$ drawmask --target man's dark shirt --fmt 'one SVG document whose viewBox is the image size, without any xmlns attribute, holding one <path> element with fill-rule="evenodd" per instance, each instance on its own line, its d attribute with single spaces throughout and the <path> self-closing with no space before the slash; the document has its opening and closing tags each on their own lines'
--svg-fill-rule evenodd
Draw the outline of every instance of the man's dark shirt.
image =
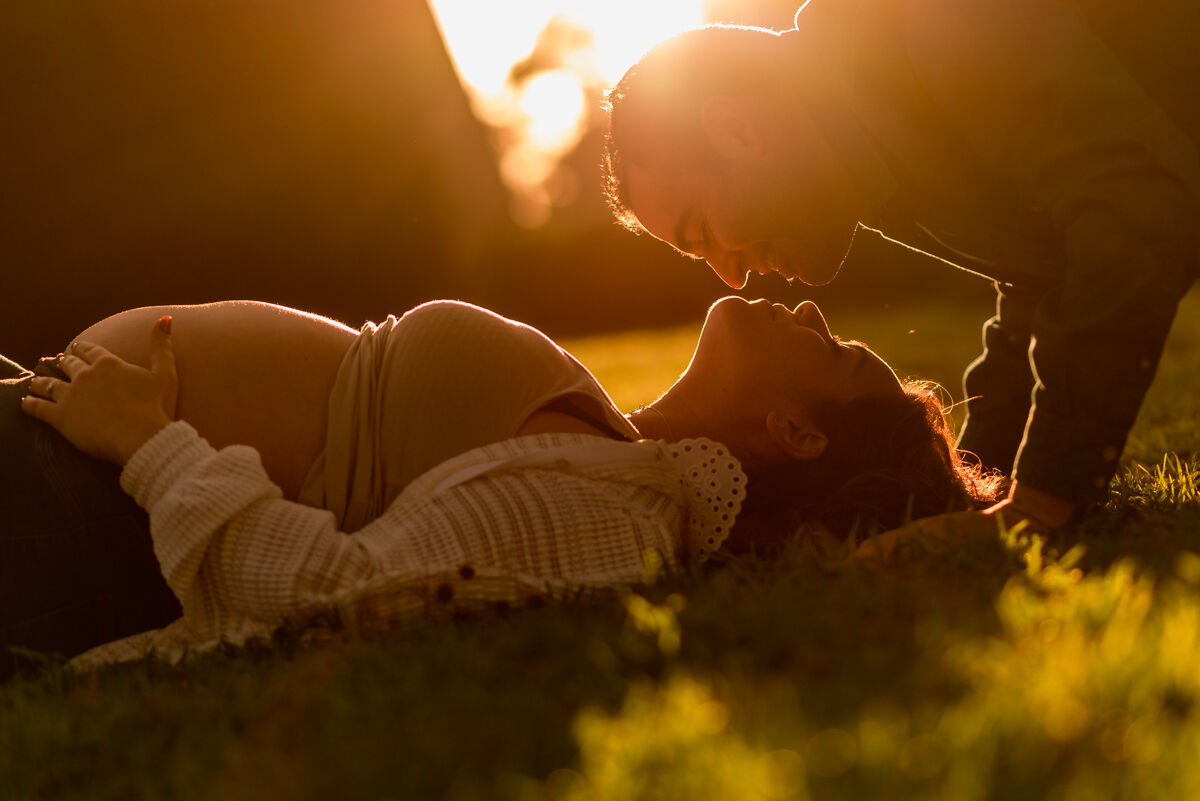
<svg viewBox="0 0 1200 801">
<path fill-rule="evenodd" d="M 797 15 L 796 66 L 815 117 L 876 201 L 873 219 L 863 221 L 884 234 L 997 281 L 998 313 L 985 327 L 985 351 L 965 375 L 969 419 L 959 445 L 1028 486 L 1083 504 L 1102 498 L 1155 370 L 1178 303 L 1200 271 L 1200 158 L 1195 140 L 1187 137 L 1088 28 L 1071 3 L 1061 0 L 814 0 Z"/>
</svg>

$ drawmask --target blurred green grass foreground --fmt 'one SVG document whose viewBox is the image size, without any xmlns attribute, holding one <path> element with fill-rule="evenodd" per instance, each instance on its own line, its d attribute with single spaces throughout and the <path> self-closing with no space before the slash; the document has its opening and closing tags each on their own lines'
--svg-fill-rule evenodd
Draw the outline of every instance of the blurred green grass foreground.
<svg viewBox="0 0 1200 801">
<path fill-rule="evenodd" d="M 195 658 L 178 667 L 145 662 L 78 676 L 53 667 L 43 677 L 0 687 L 0 799 L 510 799 L 514 801 L 720 799 L 1200 799 L 1200 433 L 1200 293 L 1186 298 L 1156 382 L 1131 441 L 1106 512 L 1047 540 L 1013 534 L 935 552 L 916 545 L 902 558 L 884 566 L 859 564 L 841 545 L 815 537 L 799 540 L 776 562 L 745 558 L 701 575 L 671 577 L 613 596 L 455 624 L 425 622 L 402 634 L 308 645 L 292 640 Z M 829 320 L 834 331 L 864 339 L 903 372 L 936 378 L 957 398 L 957 376 L 976 348 L 975 320 L 912 307 Z M 664 389 L 687 361 L 696 328 L 570 342 L 627 409 Z"/>
</svg>

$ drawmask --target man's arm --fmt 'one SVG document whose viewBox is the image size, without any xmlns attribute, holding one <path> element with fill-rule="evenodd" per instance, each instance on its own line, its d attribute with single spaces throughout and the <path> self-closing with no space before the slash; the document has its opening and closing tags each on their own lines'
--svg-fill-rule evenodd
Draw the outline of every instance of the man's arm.
<svg viewBox="0 0 1200 801">
<path fill-rule="evenodd" d="M 967 419 L 959 437 L 958 447 L 975 455 L 983 466 L 1011 475 L 1030 412 L 1034 381 L 1029 356 L 1030 328 L 1037 297 L 1013 291 L 1011 287 L 997 287 L 997 314 L 984 325 L 984 353 L 969 366 L 964 376 Z"/>
<path fill-rule="evenodd" d="M 1064 273 L 1056 288 L 1044 295 L 1031 320 L 1032 358 L 1035 374 L 1034 406 L 1016 464 L 1016 485 L 1081 506 L 1102 498 L 1152 377 L 1177 304 L 1197 272 L 1196 220 L 1200 217 L 1200 166 L 1194 144 L 1184 136 L 1089 31 L 1069 4 L 1013 0 L 986 0 L 968 4 L 937 0 L 911 2 L 906 36 L 911 57 L 924 88 L 983 158 L 1027 194 L 1033 210 L 1047 218 L 1058 238 Z"/>
</svg>

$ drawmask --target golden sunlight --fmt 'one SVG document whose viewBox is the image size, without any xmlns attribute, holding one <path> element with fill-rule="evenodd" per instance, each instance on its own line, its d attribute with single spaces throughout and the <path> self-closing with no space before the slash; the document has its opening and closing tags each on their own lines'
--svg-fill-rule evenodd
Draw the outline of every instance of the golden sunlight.
<svg viewBox="0 0 1200 801">
<path fill-rule="evenodd" d="M 535 146 L 548 149 L 557 146 L 560 142 L 570 139 L 575 133 L 585 108 L 585 97 L 580 82 L 567 70 L 560 69 L 541 73 L 529 79 L 519 97 L 518 106 L 523 117 L 528 118 L 527 136 Z"/>
<path fill-rule="evenodd" d="M 555 197 L 547 189 L 560 159 L 577 145 L 588 129 L 589 117 L 598 111 L 601 96 L 643 52 L 659 40 L 703 23 L 706 0 L 611 0 L 603 4 L 588 0 L 523 0 L 517 4 L 479 3 L 468 0 L 429 0 L 433 12 L 477 116 L 500 132 L 500 175 L 514 195 L 513 214 L 518 223 L 534 228 L 547 221 Z"/>
</svg>

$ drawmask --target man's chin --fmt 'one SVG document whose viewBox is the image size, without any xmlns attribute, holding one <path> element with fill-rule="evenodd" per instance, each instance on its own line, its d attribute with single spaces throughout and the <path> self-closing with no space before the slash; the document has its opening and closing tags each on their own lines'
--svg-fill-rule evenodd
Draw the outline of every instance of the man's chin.
<svg viewBox="0 0 1200 801">
<path fill-rule="evenodd" d="M 779 258 L 779 262 L 776 272 L 789 281 L 797 280 L 809 286 L 822 286 L 830 283 L 836 278 L 845 259 L 845 252 L 837 253 L 827 252 L 823 254 L 815 252 L 799 253 L 799 248 L 794 249 L 798 252 L 788 252 L 791 248 L 779 247 L 777 251 Z"/>
<path fill-rule="evenodd" d="M 790 282 L 797 281 L 809 286 L 823 286 L 832 282 L 840 270 L 841 265 L 839 262 L 830 269 L 817 269 L 810 265 L 804 265 L 793 267 L 783 265 L 778 271 L 780 275 Z"/>
</svg>

